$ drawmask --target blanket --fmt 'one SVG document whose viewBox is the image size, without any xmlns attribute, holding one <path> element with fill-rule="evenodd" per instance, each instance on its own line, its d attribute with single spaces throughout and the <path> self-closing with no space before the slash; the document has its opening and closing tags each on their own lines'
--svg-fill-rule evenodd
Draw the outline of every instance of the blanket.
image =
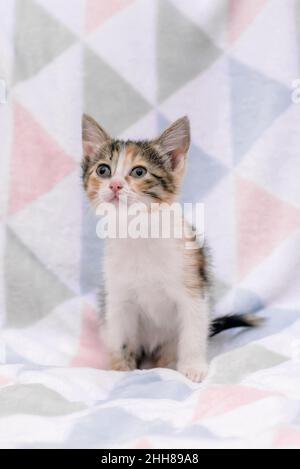
<svg viewBox="0 0 300 469">
<path fill-rule="evenodd" d="M 298 178 L 299 161 L 300 73 L 299 48 L 300 1 L 291 0 L 0 0 L 0 413 L 0 448 L 300 448 L 300 188 Z M 259 329 L 229 331 L 210 340 L 210 372 L 203 384 L 194 384 L 173 370 L 159 369 L 120 373 L 107 370 L 107 356 L 99 334 L 100 310 L 96 296 L 101 280 L 102 241 L 96 236 L 96 219 L 88 205 L 80 180 L 81 112 L 92 114 L 111 134 L 126 138 L 154 137 L 172 121 L 185 114 L 190 116 L 193 140 L 181 202 L 205 203 L 205 237 L 212 253 L 214 285 L 214 316 L 235 313 L 255 313 L 267 319 Z"/>
</svg>

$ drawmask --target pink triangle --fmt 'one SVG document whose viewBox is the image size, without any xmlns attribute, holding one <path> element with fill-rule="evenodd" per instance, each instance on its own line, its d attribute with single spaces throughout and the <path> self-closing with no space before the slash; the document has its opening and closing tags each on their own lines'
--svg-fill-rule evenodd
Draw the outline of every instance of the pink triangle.
<svg viewBox="0 0 300 469">
<path fill-rule="evenodd" d="M 84 305 L 82 316 L 82 327 L 79 348 L 75 356 L 71 362 L 70 366 L 75 367 L 80 367 L 102 369 L 108 369 L 108 359 L 106 351 L 101 341 L 99 323 L 96 312 L 88 305 Z"/>
<path fill-rule="evenodd" d="M 221 415 L 234 410 L 238 408 L 268 397 L 273 394 L 253 388 L 236 385 L 224 385 L 220 386 L 213 386 L 206 391 L 202 392 L 197 406 L 194 418 L 195 421 L 201 420 Z"/>
<path fill-rule="evenodd" d="M 0 375 L 0 387 L 7 386 L 7 385 L 12 383 L 13 381 L 9 378 L 5 376 Z"/>
<path fill-rule="evenodd" d="M 139 440 L 138 440 L 134 446 L 133 448 L 136 449 L 152 449 L 152 446 L 149 439 L 147 438 L 143 438 Z"/>
<path fill-rule="evenodd" d="M 11 172 L 11 190 L 9 206 L 9 212 L 12 214 L 20 210 L 41 195 L 47 192 L 61 180 L 75 169 L 76 164 L 52 139 L 39 125 L 34 119 L 30 113 L 19 104 L 15 102 L 14 109 L 14 137 L 12 153 Z"/>
<path fill-rule="evenodd" d="M 86 0 L 86 30 L 89 34 L 91 32 L 120 10 L 128 6 L 134 0 L 111 0 L 107 1 L 91 0 Z"/>
<path fill-rule="evenodd" d="M 269 0 L 229 0 L 229 26 L 228 30 L 229 38 L 229 42 L 232 43 L 236 41 L 243 33 L 255 19 L 260 12 L 268 1 Z"/>
<path fill-rule="evenodd" d="M 249 181 L 238 176 L 236 182 L 238 245 L 238 263 L 240 280 L 245 276 L 269 255 L 273 252 L 273 250 L 300 226 L 300 211 L 274 196 L 250 181 Z"/>
<path fill-rule="evenodd" d="M 274 439 L 273 447 L 276 449 L 293 448 L 300 448 L 300 428 L 295 426 L 291 426 L 285 425 L 287 426 L 282 426 L 278 431 Z"/>
</svg>

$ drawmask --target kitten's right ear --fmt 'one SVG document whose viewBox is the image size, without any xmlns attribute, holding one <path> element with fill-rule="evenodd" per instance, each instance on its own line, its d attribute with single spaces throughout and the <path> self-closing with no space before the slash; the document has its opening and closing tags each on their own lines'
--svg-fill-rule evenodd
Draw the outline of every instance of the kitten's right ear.
<svg viewBox="0 0 300 469">
<path fill-rule="evenodd" d="M 105 143 L 110 140 L 110 136 L 106 132 L 106 131 L 99 126 L 95 120 L 88 115 L 84 114 L 82 117 L 82 135 L 83 157 L 86 158 L 95 156 L 98 152 L 100 147 Z"/>
</svg>

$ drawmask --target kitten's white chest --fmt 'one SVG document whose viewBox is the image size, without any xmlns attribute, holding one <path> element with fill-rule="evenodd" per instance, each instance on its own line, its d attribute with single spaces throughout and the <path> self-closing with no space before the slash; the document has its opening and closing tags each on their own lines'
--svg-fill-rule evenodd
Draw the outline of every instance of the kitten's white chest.
<svg viewBox="0 0 300 469">
<path fill-rule="evenodd" d="M 129 297 L 136 305 L 139 309 L 141 315 L 158 327 L 162 327 L 163 323 L 167 323 L 172 315 L 176 315 L 174 296 L 178 286 L 182 284 L 182 265 L 180 252 L 176 248 L 174 240 L 132 240 L 118 240 L 110 245 L 107 254 L 107 260 L 106 269 L 109 283 L 115 293 L 125 297 Z"/>
</svg>

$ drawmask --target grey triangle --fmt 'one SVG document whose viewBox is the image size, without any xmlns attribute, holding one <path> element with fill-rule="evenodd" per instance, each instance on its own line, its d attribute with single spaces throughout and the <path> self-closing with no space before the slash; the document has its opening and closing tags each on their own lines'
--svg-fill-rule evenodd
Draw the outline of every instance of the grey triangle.
<svg viewBox="0 0 300 469">
<path fill-rule="evenodd" d="M 5 291 L 6 295 L 7 325 L 9 327 L 21 328 L 31 325 L 46 316 L 57 306 L 73 296 L 66 286 L 42 265 L 38 259 L 27 249 L 17 237 L 14 232 L 7 228 L 6 239 L 5 262 Z"/>
<path fill-rule="evenodd" d="M 230 290 L 231 287 L 215 276 L 214 277 L 212 281 L 212 289 L 211 287 L 212 292 L 213 304 L 217 304 Z"/>
<path fill-rule="evenodd" d="M 261 370 L 265 370 L 269 368 L 275 367 L 289 360 L 286 357 L 271 351 L 258 344 L 253 343 L 243 347 L 223 354 L 218 356 L 213 360 L 212 367 L 212 372 L 208 379 L 208 383 L 219 384 L 235 384 L 241 382 L 244 377 Z"/>
<path fill-rule="evenodd" d="M 158 97 L 159 101 L 163 101 L 183 85 L 204 71 L 220 56 L 222 52 L 203 31 L 180 12 L 167 0 L 159 0 L 159 8 L 157 32 L 157 49 Z"/>
<path fill-rule="evenodd" d="M 48 417 L 63 416 L 79 412 L 85 410 L 86 406 L 84 404 L 66 400 L 62 395 L 51 389 L 41 384 L 35 383 L 31 384 L 20 384 L 7 387 L 0 390 L 0 417 L 8 417 L 12 415 L 35 415 Z"/>
<path fill-rule="evenodd" d="M 14 83 L 20 82 L 30 78 L 40 71 L 44 67 L 64 51 L 76 41 L 75 36 L 41 7 L 32 0 L 17 0 L 16 7 L 15 46 L 15 58 Z"/>
<path fill-rule="evenodd" d="M 277 81 L 250 67 L 234 59 L 229 60 L 230 69 L 232 114 L 234 154 L 235 163 L 238 164 L 251 148 L 254 144 L 282 113 L 283 113 L 292 105 L 291 94 L 291 89 Z"/>
<path fill-rule="evenodd" d="M 117 136 L 145 115 L 151 110 L 151 106 L 138 92 L 104 61 L 88 48 L 85 48 L 85 111 L 96 119 L 105 128 L 113 135 Z"/>
</svg>

